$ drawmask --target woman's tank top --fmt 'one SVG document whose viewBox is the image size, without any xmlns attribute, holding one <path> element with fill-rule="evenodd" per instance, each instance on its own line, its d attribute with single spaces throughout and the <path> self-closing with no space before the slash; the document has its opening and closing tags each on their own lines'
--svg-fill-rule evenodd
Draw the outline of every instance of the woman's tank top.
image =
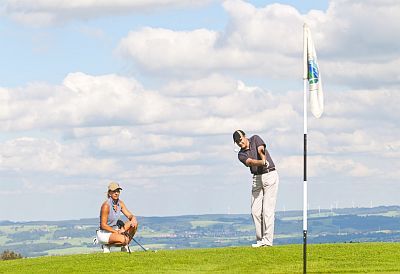
<svg viewBox="0 0 400 274">
<path fill-rule="evenodd" d="M 119 201 L 119 199 L 117 203 L 117 210 L 115 210 L 113 200 L 114 199 L 110 198 L 108 200 L 109 209 L 110 208 L 107 220 L 107 225 L 108 225 L 114 228 L 117 228 L 117 222 L 119 219 L 121 215 L 121 207 Z"/>
</svg>

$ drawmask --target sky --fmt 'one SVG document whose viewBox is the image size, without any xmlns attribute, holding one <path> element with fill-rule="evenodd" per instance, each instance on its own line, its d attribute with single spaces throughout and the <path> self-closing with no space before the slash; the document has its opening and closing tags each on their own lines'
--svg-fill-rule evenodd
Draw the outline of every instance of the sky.
<svg viewBox="0 0 400 274">
<path fill-rule="evenodd" d="M 248 169 L 238 161 L 231 135 L 237 129 L 243 129 L 248 136 L 261 135 L 281 175 L 276 210 L 301 210 L 303 203 L 303 23 L 309 24 L 317 52 L 325 97 L 325 110 L 320 120 L 308 115 L 308 205 L 309 209 L 399 205 L 400 149 L 399 111 L 400 63 L 400 3 L 396 0 L 264 1 L 218 0 L 100 0 L 96 1 L 82 0 L 3 0 L 0 5 L 0 57 L 3 64 L 0 68 L 0 220 L 24 221 L 37 220 L 62 220 L 98 217 L 110 181 L 119 182 L 122 188 L 121 198 L 136 216 L 169 216 L 193 214 L 235 213 L 250 214 L 251 175 Z"/>
</svg>

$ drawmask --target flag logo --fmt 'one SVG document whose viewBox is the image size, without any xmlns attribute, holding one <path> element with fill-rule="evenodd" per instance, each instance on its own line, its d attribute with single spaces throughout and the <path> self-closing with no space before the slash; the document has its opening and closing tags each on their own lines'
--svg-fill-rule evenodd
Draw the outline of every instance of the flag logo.
<svg viewBox="0 0 400 274">
<path fill-rule="evenodd" d="M 319 80 L 319 76 L 318 65 L 312 60 L 311 59 L 308 63 L 308 80 L 310 85 L 313 84 L 317 84 Z"/>
<path fill-rule="evenodd" d="M 322 113 L 323 113 L 324 103 L 321 76 L 319 68 L 315 49 L 310 30 L 306 24 L 304 30 L 305 43 L 304 54 L 305 58 L 304 62 L 305 70 L 305 76 L 308 81 L 309 87 L 309 91 L 310 109 L 313 115 L 317 118 L 321 117 Z"/>
</svg>

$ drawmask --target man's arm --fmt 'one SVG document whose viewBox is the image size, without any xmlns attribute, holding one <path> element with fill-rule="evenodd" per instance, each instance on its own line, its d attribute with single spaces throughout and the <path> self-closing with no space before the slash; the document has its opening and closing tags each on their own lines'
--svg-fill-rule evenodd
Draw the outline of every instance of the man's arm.
<svg viewBox="0 0 400 274">
<path fill-rule="evenodd" d="M 262 161 L 263 159 L 263 165 L 266 165 L 267 167 L 269 166 L 269 162 L 266 160 L 265 151 L 265 146 L 263 145 L 259 146 L 258 146 L 257 150 L 259 155 L 260 155 Z"/>
<path fill-rule="evenodd" d="M 245 163 L 247 167 L 248 166 L 263 166 L 267 163 L 264 151 L 264 146 L 262 145 L 258 147 L 257 148 L 258 152 L 261 158 L 260 160 L 257 159 L 247 158 Z"/>
<path fill-rule="evenodd" d="M 247 167 L 248 166 L 262 166 L 266 165 L 267 167 L 269 166 L 269 162 L 266 160 L 265 151 L 264 145 L 261 145 L 257 147 L 258 154 L 259 154 L 261 159 L 259 160 L 257 159 L 247 158 L 245 163 Z"/>
</svg>

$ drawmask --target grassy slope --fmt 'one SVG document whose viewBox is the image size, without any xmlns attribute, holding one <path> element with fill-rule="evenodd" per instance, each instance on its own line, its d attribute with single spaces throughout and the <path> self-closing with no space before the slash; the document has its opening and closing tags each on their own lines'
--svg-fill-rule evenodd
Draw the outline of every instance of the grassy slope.
<svg viewBox="0 0 400 274">
<path fill-rule="evenodd" d="M 233 247 L 229 248 L 197 249 L 150 252 L 135 252 L 131 254 L 118 252 L 107 254 L 100 253 L 80 255 L 45 257 L 8 261 L 0 261 L 0 273 L 144 273 L 273 273 L 302 273 L 302 245 L 287 245 L 270 248 Z M 355 273 L 359 272 L 366 273 L 400 273 L 400 243 L 354 243 L 352 244 L 324 244 L 308 246 L 308 273 Z"/>
</svg>

